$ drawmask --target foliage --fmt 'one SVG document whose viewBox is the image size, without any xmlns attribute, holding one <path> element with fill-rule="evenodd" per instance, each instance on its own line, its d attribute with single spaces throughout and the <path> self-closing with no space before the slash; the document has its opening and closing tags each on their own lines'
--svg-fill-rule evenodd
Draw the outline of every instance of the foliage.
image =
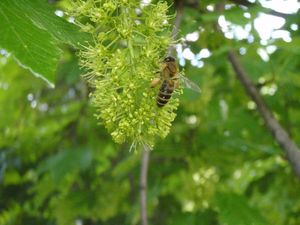
<svg viewBox="0 0 300 225">
<path fill-rule="evenodd" d="M 235 77 L 226 55 L 227 49 L 236 49 L 244 66 L 278 120 L 291 135 L 295 143 L 300 143 L 300 130 L 298 125 L 300 120 L 299 88 L 300 84 L 299 71 L 300 64 L 299 51 L 299 30 L 291 24 L 299 24 L 299 14 L 287 14 L 285 23 L 279 30 L 289 32 L 290 41 L 272 37 L 263 41 L 253 26 L 244 38 L 215 32 L 215 21 L 220 19 L 221 13 L 212 11 L 219 1 L 200 1 L 197 7 L 185 8 L 179 36 L 185 37 L 185 44 L 177 47 L 179 62 L 190 79 L 201 85 L 202 92 L 200 96 L 188 91 L 179 96 L 180 104 L 169 135 L 163 140 L 159 140 L 151 153 L 148 182 L 148 204 L 149 224 L 183 225 L 234 224 L 287 224 L 296 225 L 300 223 L 300 213 L 299 182 L 279 148 L 265 127 L 255 107 Z M 33 225 L 99 224 L 111 225 L 140 224 L 139 190 L 140 152 L 128 153 L 129 145 L 115 145 L 102 124 L 98 125 L 95 117 L 94 102 L 87 97 L 92 90 L 79 76 L 86 71 L 80 69 L 77 56 L 73 48 L 78 38 L 83 45 L 86 36 L 63 18 L 56 17 L 53 8 L 66 11 L 71 9 L 71 4 L 65 0 L 59 1 L 53 6 L 37 1 L 0 1 L 0 46 L 7 51 L 0 50 L 0 225 L 28 224 Z M 268 11 L 256 0 L 256 6 L 242 7 L 231 1 L 222 14 L 233 31 L 239 26 L 253 24 L 259 13 Z M 26 68 L 32 68 L 25 51 L 44 56 L 43 60 L 51 62 L 51 54 L 60 55 L 52 64 L 40 64 L 54 72 L 49 79 L 55 83 L 55 89 L 49 88 L 42 80 L 35 77 Z M 12 31 L 20 32 L 31 47 L 26 50 L 15 34 L 11 35 Z M 137 61 L 137 68 L 155 69 L 159 62 L 143 66 Z M 167 14 L 173 16 L 174 8 L 170 0 Z M 198 39 L 189 39 L 187 34 L 198 32 Z M 263 50 L 270 60 L 263 60 L 260 56 Z M 155 0 L 144 11 L 157 7 Z M 193 53 L 194 58 L 187 57 L 189 51 Z M 72 27 L 74 33 L 69 33 L 68 26 Z M 3 20 L 3 15 L 10 16 L 8 20 Z M 163 57 L 158 50 L 157 59 Z M 133 49 L 139 55 L 139 49 Z"/>
<path fill-rule="evenodd" d="M 33 74 L 46 80 L 50 85 L 54 86 L 55 76 L 55 69 L 62 52 L 58 45 L 62 43 L 70 44 L 74 46 L 78 46 L 80 42 L 86 41 L 90 40 L 88 34 L 79 33 L 77 27 L 54 15 L 54 9 L 47 3 L 36 0 L 32 1 L 22 0 L 3 0 L 0 4 L 0 24 L 1 28 L 0 47 L 12 53 L 17 61 L 24 67 L 30 70 Z"/>
</svg>

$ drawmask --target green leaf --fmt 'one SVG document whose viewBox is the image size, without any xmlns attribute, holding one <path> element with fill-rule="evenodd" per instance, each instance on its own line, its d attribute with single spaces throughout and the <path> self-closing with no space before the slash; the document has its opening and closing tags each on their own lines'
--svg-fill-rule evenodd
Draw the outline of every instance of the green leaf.
<svg viewBox="0 0 300 225">
<path fill-rule="evenodd" d="M 225 11 L 225 16 L 226 20 L 228 20 L 233 23 L 239 25 L 243 26 L 249 23 L 250 22 L 249 19 L 245 18 L 243 15 L 244 11 L 240 8 L 238 7 L 234 7 L 230 9 Z"/>
<path fill-rule="evenodd" d="M 70 55 L 68 55 L 62 59 L 57 68 L 57 73 L 58 81 L 61 77 L 61 79 L 65 79 L 68 84 L 73 84 L 79 80 L 80 76 L 83 72 L 81 68 L 79 66 L 78 58 L 74 56 Z"/>
<path fill-rule="evenodd" d="M 293 38 L 292 42 L 286 42 L 281 39 L 280 39 L 276 41 L 276 45 L 281 49 L 286 50 L 288 52 L 296 55 L 299 56 L 300 52 L 300 38 L 298 37 L 293 37 Z"/>
<path fill-rule="evenodd" d="M 256 208 L 251 207 L 248 203 L 246 198 L 242 196 L 232 193 L 218 193 L 215 198 L 219 213 L 219 222 L 222 224 L 227 224 L 250 225 L 262 225 L 266 224 L 265 220 Z"/>
<path fill-rule="evenodd" d="M 54 86 L 54 77 L 56 65 L 61 51 L 55 44 L 52 36 L 47 32 L 34 25 L 32 21 L 28 18 L 28 14 L 24 13 L 24 6 L 14 1 L 4 0 L 0 2 L 0 29 L 1 33 L 0 40 L 0 47 L 5 49 L 13 54 L 15 59 L 24 67 L 30 70 L 33 74 L 46 80 L 50 85 Z"/>
<path fill-rule="evenodd" d="M 30 70 L 35 75 L 47 81 L 52 86 L 54 86 L 56 66 L 60 57 L 61 51 L 57 45 L 59 42 L 77 46 L 85 40 L 90 40 L 90 36 L 84 33 L 79 32 L 79 29 L 74 25 L 55 15 L 54 8 L 45 1 L 40 1 L 36 0 L 32 1 L 24 0 L 2 0 L 0 3 L 0 29 L 1 33 L 0 40 L 0 47 L 13 54 L 14 57 L 20 65 Z"/>
<path fill-rule="evenodd" d="M 211 12 L 212 13 L 203 14 L 201 15 L 201 19 L 205 22 L 212 22 L 217 21 L 217 20 L 220 15 L 221 14 L 217 13 Z"/>
<path fill-rule="evenodd" d="M 80 47 L 80 44 L 87 41 L 91 41 L 91 35 L 87 33 L 80 32 L 79 27 L 73 24 L 68 22 L 63 18 L 55 15 L 55 8 L 51 5 L 46 3 L 48 1 L 32 0 L 12 0 L 21 7 L 23 11 L 27 14 L 29 19 L 32 20 L 35 25 L 40 28 L 47 31 L 49 33 L 56 39 L 60 42 L 64 43 L 69 44 L 76 47 Z"/>
<path fill-rule="evenodd" d="M 68 150 L 62 151 L 53 156 L 52 156 L 48 158 L 44 161 L 42 161 L 38 168 L 39 173 L 45 172 L 46 171 L 50 171 L 50 173 L 54 181 L 59 182 L 63 177 L 69 173 L 79 170 L 82 170 L 86 168 L 90 165 L 92 158 L 92 153 L 90 150 L 82 149 L 77 149 L 73 150 Z"/>
<path fill-rule="evenodd" d="M 188 212 L 183 213 L 179 213 L 171 217 L 170 222 L 167 224 L 178 225 L 186 224 L 193 225 L 200 225 L 217 224 L 215 212 L 211 210 L 207 210 L 205 211 L 200 211 L 193 213 L 186 213 Z"/>
</svg>

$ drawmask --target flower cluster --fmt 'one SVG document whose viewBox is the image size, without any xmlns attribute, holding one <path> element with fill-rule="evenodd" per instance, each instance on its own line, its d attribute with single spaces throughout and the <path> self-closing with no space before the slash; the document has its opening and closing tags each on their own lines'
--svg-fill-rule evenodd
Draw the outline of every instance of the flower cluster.
<svg viewBox="0 0 300 225">
<path fill-rule="evenodd" d="M 156 77 L 167 48 L 171 42 L 169 21 L 171 17 L 167 15 L 168 6 L 164 1 L 154 4 L 142 5 L 140 1 L 128 0 L 80 0 L 75 2 L 72 13 L 79 23 L 83 31 L 89 32 L 93 35 L 94 43 L 88 46 L 80 53 L 81 65 L 87 69 L 85 76 L 95 90 L 91 95 L 93 104 L 97 109 L 97 115 L 117 143 L 122 143 L 126 141 L 133 141 L 133 148 L 137 144 L 141 143 L 153 146 L 156 136 L 165 137 L 169 132 L 172 122 L 176 116 L 174 112 L 179 105 L 176 92 L 167 105 L 161 108 L 156 106 L 156 97 L 159 89 L 150 87 L 151 80 Z"/>
</svg>

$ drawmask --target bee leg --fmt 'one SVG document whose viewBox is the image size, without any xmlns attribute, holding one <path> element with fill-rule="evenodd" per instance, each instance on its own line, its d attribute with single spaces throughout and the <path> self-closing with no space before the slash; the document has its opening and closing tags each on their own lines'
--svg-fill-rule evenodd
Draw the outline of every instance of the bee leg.
<svg viewBox="0 0 300 225">
<path fill-rule="evenodd" d="M 175 89 L 179 88 L 180 86 L 180 82 L 178 81 L 179 79 L 180 78 L 176 76 L 170 79 L 174 82 L 174 85 Z"/>
<path fill-rule="evenodd" d="M 159 77 L 161 73 L 161 71 L 157 70 L 158 71 L 154 71 L 152 72 L 156 75 L 155 76 Z"/>
<path fill-rule="evenodd" d="M 151 88 L 153 88 L 159 84 L 161 80 L 160 78 L 154 78 L 151 82 L 151 86 L 150 84 Z"/>
</svg>

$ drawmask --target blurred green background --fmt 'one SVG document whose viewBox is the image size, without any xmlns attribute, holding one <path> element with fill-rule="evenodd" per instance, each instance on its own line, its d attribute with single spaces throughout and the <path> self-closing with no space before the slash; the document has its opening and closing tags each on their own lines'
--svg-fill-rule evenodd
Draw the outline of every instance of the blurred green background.
<svg viewBox="0 0 300 225">
<path fill-rule="evenodd" d="M 243 65 L 277 119 L 288 132 L 296 143 L 300 143 L 300 41 L 298 25 L 300 20 L 298 1 L 254 1 L 253 5 L 243 1 L 225 1 L 225 12 L 219 13 L 214 10 L 218 0 L 199 1 L 185 1 L 185 9 L 179 36 L 185 38 L 184 44 L 177 46 L 179 61 L 187 76 L 201 86 L 202 94 L 198 95 L 188 90 L 181 96 L 179 109 L 171 131 L 166 139 L 158 141 L 150 157 L 148 181 L 148 202 L 149 224 L 182 225 L 218 224 L 239 225 L 274 224 L 300 224 L 300 210 L 299 181 L 286 160 L 282 151 L 266 128 L 255 106 L 238 81 L 227 58 L 228 49 L 238 50 Z M 64 42 L 58 44 L 60 51 L 58 64 L 55 68 L 54 89 L 22 67 L 14 59 L 19 58 L 5 50 L 3 36 L 0 40 L 1 53 L 0 60 L 0 224 L 11 225 L 69 224 L 84 225 L 123 225 L 140 224 L 139 185 L 141 152 L 128 152 L 130 143 L 120 146 L 113 143 L 110 136 L 96 119 L 88 97 L 91 90 L 82 78 L 75 50 Z M 49 11 L 55 16 L 53 9 L 65 10 L 68 5 L 66 1 L 59 1 L 52 4 L 53 8 Z M 216 21 L 223 28 L 224 35 L 215 31 Z M 9 11 L 9 6 L 3 1 L 0 8 Z M 169 13 L 175 12 L 173 3 Z M 282 9 L 291 10 L 282 12 L 275 7 Z M 6 13 L 0 9 L 0 17 Z"/>
</svg>

